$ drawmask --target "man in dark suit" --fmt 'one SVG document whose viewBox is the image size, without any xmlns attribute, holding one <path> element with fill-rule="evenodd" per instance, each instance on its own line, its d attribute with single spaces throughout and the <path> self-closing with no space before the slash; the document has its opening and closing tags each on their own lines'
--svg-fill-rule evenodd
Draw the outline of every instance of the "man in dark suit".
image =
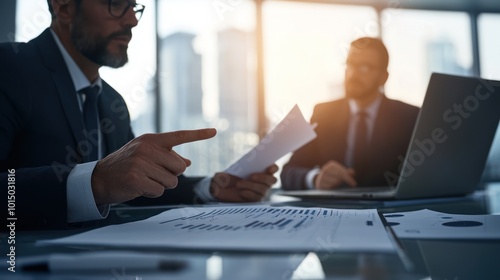
<svg viewBox="0 0 500 280">
<path fill-rule="evenodd" d="M 16 228 L 29 228 L 66 227 L 70 224 L 107 218 L 110 204 L 125 202 L 142 205 L 147 204 L 186 203 L 190 204 L 212 200 L 234 202 L 259 201 L 276 179 L 273 175 L 277 170 L 277 165 L 270 166 L 265 172 L 255 174 L 247 179 L 236 178 L 226 173 L 217 173 L 211 178 L 189 178 L 182 175 L 191 162 L 171 150 L 176 145 L 210 138 L 216 135 L 215 129 L 205 129 L 145 135 L 135 138 L 131 130 L 129 114 L 123 98 L 100 77 L 98 71 L 101 66 L 121 67 L 128 61 L 127 48 L 132 36 L 131 29 L 137 25 L 145 7 L 130 0 L 91 1 L 87 0 L 48 0 L 52 21 L 50 28 L 28 43 L 0 44 L 0 182 L 8 187 L 8 196 L 4 193 L 2 219 L 15 218 Z"/>
<path fill-rule="evenodd" d="M 345 98 L 316 105 L 310 123 L 316 123 L 317 138 L 295 152 L 281 173 L 282 187 L 289 190 L 304 189 L 332 189 L 344 186 L 386 186 L 395 184 L 393 174 L 399 174 L 399 167 L 405 155 L 418 112 L 418 108 L 395 100 L 388 99 L 382 92 L 387 79 L 388 53 L 382 41 L 375 38 L 364 37 L 352 42 L 347 58 L 345 74 Z"/>
</svg>

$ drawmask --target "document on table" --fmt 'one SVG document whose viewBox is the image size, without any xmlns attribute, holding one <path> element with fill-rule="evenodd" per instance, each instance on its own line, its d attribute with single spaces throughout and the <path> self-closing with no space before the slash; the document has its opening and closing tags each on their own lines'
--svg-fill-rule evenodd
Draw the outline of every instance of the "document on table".
<svg viewBox="0 0 500 280">
<path fill-rule="evenodd" d="M 438 239 L 495 239 L 500 240 L 500 215 L 468 215 L 448 214 L 425 209 L 417 211 L 384 214 L 384 218 L 393 229 L 398 238 Z"/>
<path fill-rule="evenodd" d="M 274 207 L 265 205 L 253 206 L 197 207 L 191 207 L 169 210 L 145 220 L 100 228 L 83 233 L 59 239 L 38 241 L 38 244 L 53 245 L 66 245 L 141 248 L 153 248 L 212 250 L 293 252 L 396 252 L 376 210 L 344 210 L 317 208 L 285 207 Z"/>
<path fill-rule="evenodd" d="M 225 172 L 241 178 L 246 178 L 253 173 L 262 172 L 269 166 L 288 153 L 296 150 L 307 143 L 316 138 L 316 134 L 313 128 L 304 118 L 298 106 L 296 104 L 285 118 L 270 132 L 261 140 L 259 144 L 230 166 Z"/>
</svg>

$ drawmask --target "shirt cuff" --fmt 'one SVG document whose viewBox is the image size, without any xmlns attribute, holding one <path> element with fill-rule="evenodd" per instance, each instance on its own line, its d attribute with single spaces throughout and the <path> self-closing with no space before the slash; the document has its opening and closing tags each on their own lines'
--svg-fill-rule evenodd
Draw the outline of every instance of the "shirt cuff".
<svg viewBox="0 0 500 280">
<path fill-rule="evenodd" d="M 321 168 L 317 167 L 313 169 L 312 169 L 306 174 L 305 181 L 306 189 L 315 189 L 314 182 L 314 180 L 315 176 L 319 174 Z"/>
<path fill-rule="evenodd" d="M 97 206 L 93 194 L 91 182 L 92 173 L 98 161 L 88 162 L 90 163 L 79 164 L 74 167 L 70 173 L 67 180 L 67 215 L 69 223 L 80 222 L 102 219 L 106 218 L 110 209 L 110 205 Z"/>
<path fill-rule="evenodd" d="M 197 196 L 202 200 L 205 202 L 213 202 L 217 201 L 210 192 L 210 186 L 212 178 L 213 177 L 206 177 L 203 179 L 195 185 L 193 190 L 196 195 Z"/>
</svg>

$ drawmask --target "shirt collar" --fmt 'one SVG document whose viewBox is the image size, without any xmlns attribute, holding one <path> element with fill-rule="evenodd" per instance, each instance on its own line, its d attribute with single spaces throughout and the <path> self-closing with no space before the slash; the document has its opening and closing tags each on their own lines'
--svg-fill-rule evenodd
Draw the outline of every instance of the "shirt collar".
<svg viewBox="0 0 500 280">
<path fill-rule="evenodd" d="M 75 91 L 78 92 L 84 88 L 91 86 L 99 86 L 99 93 L 102 89 L 102 80 L 99 75 L 94 83 L 91 83 L 84 74 L 80 68 L 72 58 L 62 44 L 60 40 L 54 30 L 50 29 L 56 43 L 62 55 L 67 67 L 72 80 L 75 87 Z"/>
<path fill-rule="evenodd" d="M 369 119 L 375 119 L 377 113 L 381 103 L 382 99 L 382 95 L 379 95 L 371 104 L 367 106 L 364 110 L 368 116 Z M 354 116 L 358 114 L 360 110 L 359 106 L 357 104 L 354 99 L 353 100 L 352 98 L 348 100 L 351 116 Z"/>
</svg>

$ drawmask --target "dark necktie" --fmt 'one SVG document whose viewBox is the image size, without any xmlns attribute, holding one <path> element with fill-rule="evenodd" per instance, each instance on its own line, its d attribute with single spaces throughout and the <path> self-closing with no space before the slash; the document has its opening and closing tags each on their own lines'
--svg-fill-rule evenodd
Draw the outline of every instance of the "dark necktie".
<svg viewBox="0 0 500 280">
<path fill-rule="evenodd" d="M 353 154 L 353 166 L 357 174 L 362 172 L 367 155 L 368 138 L 367 119 L 368 116 L 366 112 L 360 110 L 357 115 L 357 121 L 355 135 L 355 144 Z"/>
<path fill-rule="evenodd" d="M 84 158 L 86 162 L 98 160 L 99 133 L 98 128 L 98 114 L 97 103 L 99 90 L 99 86 L 93 86 L 91 87 L 87 87 L 81 90 L 80 93 L 85 95 L 85 99 L 83 105 L 83 116 L 85 127 L 86 133 L 85 133 L 87 144 L 84 151 L 82 151 Z"/>
</svg>

